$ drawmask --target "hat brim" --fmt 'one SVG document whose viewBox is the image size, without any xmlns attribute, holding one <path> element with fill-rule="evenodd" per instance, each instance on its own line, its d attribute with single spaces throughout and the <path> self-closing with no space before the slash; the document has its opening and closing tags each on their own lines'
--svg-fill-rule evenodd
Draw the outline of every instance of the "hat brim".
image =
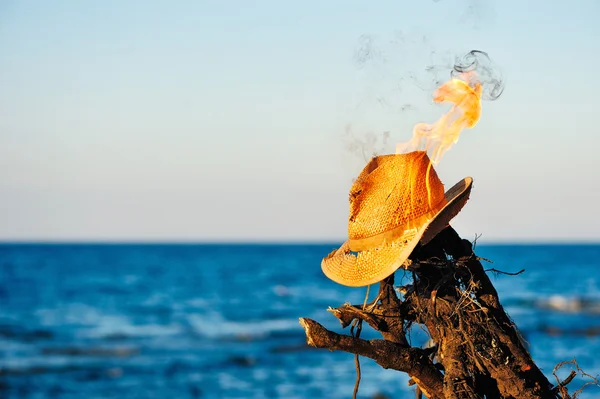
<svg viewBox="0 0 600 399">
<path fill-rule="evenodd" d="M 419 242 L 425 244 L 432 239 L 449 224 L 450 220 L 456 216 L 467 202 L 472 186 L 472 177 L 467 177 L 456 184 L 445 193 L 447 203 L 434 215 L 417 229 L 407 230 L 402 236 L 397 239 L 385 242 L 372 249 L 356 252 L 351 251 L 349 241 L 345 242 L 339 249 L 335 250 L 322 260 L 321 266 L 325 275 L 335 282 L 345 286 L 358 287 L 373 284 L 384 279 L 403 266 L 414 249 Z"/>
</svg>

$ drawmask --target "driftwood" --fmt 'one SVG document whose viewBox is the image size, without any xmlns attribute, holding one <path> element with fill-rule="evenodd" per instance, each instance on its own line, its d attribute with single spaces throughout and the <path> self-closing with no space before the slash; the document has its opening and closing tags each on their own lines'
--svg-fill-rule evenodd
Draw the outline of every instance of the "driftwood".
<svg viewBox="0 0 600 399">
<path fill-rule="evenodd" d="M 355 336 L 341 335 L 328 330 L 314 320 L 301 318 L 300 323 L 305 329 L 308 344 L 318 348 L 344 351 L 373 359 L 382 367 L 405 372 L 411 377 L 410 383 L 417 384 L 417 396 L 421 392 L 427 397 L 433 399 L 486 398 L 490 399 L 511 398 L 570 398 L 566 388 L 573 376 L 553 386 L 533 361 L 516 327 L 504 310 L 493 285 L 468 241 L 462 238 L 449 226 L 425 246 L 417 247 L 411 256 L 412 263 L 408 270 L 413 276 L 412 285 L 402 287 L 403 299 L 399 298 L 394 287 L 394 274 L 380 283 L 378 295 L 374 302 L 366 305 L 346 305 L 330 310 L 344 328 L 359 320 L 366 323 L 381 333 L 383 339 L 368 341 Z M 407 328 L 414 323 L 425 326 L 435 346 L 425 349 L 409 346 L 405 336 Z"/>
</svg>

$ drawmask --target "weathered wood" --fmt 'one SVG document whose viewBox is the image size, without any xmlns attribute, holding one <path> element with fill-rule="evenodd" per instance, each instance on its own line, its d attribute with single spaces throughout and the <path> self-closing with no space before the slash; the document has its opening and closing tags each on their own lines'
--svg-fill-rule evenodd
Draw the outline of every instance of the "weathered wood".
<svg viewBox="0 0 600 399">
<path fill-rule="evenodd" d="M 300 323 L 303 327 L 307 336 L 308 344 L 317 348 L 325 348 L 331 350 L 340 350 L 370 358 L 374 360 L 385 369 L 392 369 L 408 373 L 419 385 L 429 398 L 443 399 L 442 390 L 442 375 L 430 360 L 425 351 L 421 349 L 406 346 L 384 340 L 368 340 L 342 335 L 329 331 L 317 322 L 307 318 L 301 318 Z"/>
<path fill-rule="evenodd" d="M 413 276 L 412 284 L 403 288 L 403 299 L 399 298 L 393 286 L 393 275 L 381 282 L 376 301 L 365 306 L 347 304 L 331 310 L 345 328 L 357 319 L 362 320 L 381 333 L 383 340 L 368 341 L 331 332 L 313 320 L 301 319 L 309 344 L 316 347 L 344 351 L 371 358 L 383 367 L 406 372 L 428 398 L 461 399 L 481 398 L 496 399 L 512 398 L 527 399 L 543 399 L 566 398 L 563 387 L 559 390 L 553 387 L 534 362 L 523 344 L 517 329 L 502 307 L 496 290 L 473 251 L 471 243 L 462 238 L 449 226 L 425 246 L 418 246 L 413 252 L 409 271 Z M 406 341 L 405 330 L 410 323 L 418 323 L 425 326 L 435 344 L 433 349 L 411 348 Z"/>
</svg>

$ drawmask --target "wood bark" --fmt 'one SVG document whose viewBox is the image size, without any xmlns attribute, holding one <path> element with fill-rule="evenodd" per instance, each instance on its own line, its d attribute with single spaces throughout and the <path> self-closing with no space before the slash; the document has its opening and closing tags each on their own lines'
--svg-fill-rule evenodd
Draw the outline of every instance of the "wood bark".
<svg viewBox="0 0 600 399">
<path fill-rule="evenodd" d="M 497 292 L 468 241 L 461 239 L 454 229 L 447 227 L 427 245 L 418 247 L 413 251 L 408 272 L 412 274 L 412 284 L 402 287 L 402 299 L 396 294 L 393 275 L 380 282 L 377 300 L 365 306 L 347 304 L 330 310 L 345 328 L 355 320 L 361 320 L 381 333 L 383 339 L 369 341 L 351 336 L 341 335 L 328 330 L 314 320 L 301 317 L 300 322 L 305 330 L 308 344 L 315 347 L 348 352 L 373 359 L 382 367 L 407 373 L 426 397 L 433 399 L 450 399 L 485 398 L 492 399 L 527 398 L 552 399 L 569 397 L 564 385 L 554 387 L 533 361 L 515 325 L 502 307 Z M 435 346 L 427 349 L 410 347 L 405 336 L 407 328 L 415 323 L 425 326 Z"/>
</svg>

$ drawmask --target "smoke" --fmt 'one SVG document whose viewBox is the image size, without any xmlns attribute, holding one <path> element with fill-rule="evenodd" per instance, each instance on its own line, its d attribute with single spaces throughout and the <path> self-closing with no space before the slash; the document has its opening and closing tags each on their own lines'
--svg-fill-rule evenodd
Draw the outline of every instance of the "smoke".
<svg viewBox="0 0 600 399">
<path fill-rule="evenodd" d="M 433 124 L 419 123 L 414 126 L 412 139 L 407 142 L 398 144 L 396 150 L 397 154 L 418 150 L 425 150 L 429 152 L 433 164 L 437 164 L 441 159 L 446 151 L 458 142 L 461 132 L 466 128 L 473 128 L 477 123 L 481 115 L 481 99 L 496 100 L 502 93 L 504 89 L 504 82 L 499 68 L 492 63 L 487 53 L 477 50 L 473 50 L 463 56 L 457 58 L 450 72 L 450 80 L 440 85 L 433 94 L 435 103 L 453 103 L 451 109 Z"/>
<path fill-rule="evenodd" d="M 455 11 L 454 15 L 458 17 L 456 22 L 462 26 L 469 26 L 475 30 L 482 30 L 490 27 L 493 23 L 497 16 L 492 2 L 477 0 L 455 0 L 451 1 L 433 0 L 432 1 L 438 7 L 448 6 L 452 7 Z"/>
<path fill-rule="evenodd" d="M 505 80 L 500 69 L 484 51 L 473 50 L 465 54 L 445 45 L 435 40 L 420 27 L 409 31 L 395 31 L 388 35 L 371 35 L 365 34 L 359 37 L 351 55 L 351 62 L 361 77 L 362 83 L 360 91 L 355 98 L 355 104 L 348 109 L 348 118 L 342 139 L 347 152 L 365 161 L 374 155 L 394 152 L 394 145 L 413 130 L 416 122 L 437 117 L 439 110 L 431 106 L 431 95 L 442 85 L 450 79 L 455 77 L 464 80 L 473 88 L 477 82 L 481 85 L 481 100 L 495 100 L 504 92 Z M 445 47 L 444 51 L 436 50 Z"/>
<path fill-rule="evenodd" d="M 390 137 L 390 131 L 385 131 L 380 134 L 376 134 L 371 132 L 361 134 L 362 137 L 357 137 L 354 133 L 351 125 L 347 125 L 345 130 L 346 140 L 347 138 L 346 148 L 349 152 L 362 158 L 366 162 L 372 157 L 384 153 Z"/>
<path fill-rule="evenodd" d="M 353 55 L 353 62 L 357 69 L 361 69 L 370 63 L 376 62 L 380 62 L 384 61 L 382 56 L 382 52 L 376 43 L 375 37 L 368 35 L 361 35 L 359 39 Z"/>
<path fill-rule="evenodd" d="M 490 101 L 496 100 L 503 93 L 505 86 L 505 81 L 499 68 L 491 60 L 487 53 L 479 50 L 473 50 L 461 57 L 457 57 L 451 73 L 451 77 L 456 78 L 463 78 L 464 75 L 470 72 L 475 72 L 476 79 L 482 86 L 482 99 Z"/>
</svg>

